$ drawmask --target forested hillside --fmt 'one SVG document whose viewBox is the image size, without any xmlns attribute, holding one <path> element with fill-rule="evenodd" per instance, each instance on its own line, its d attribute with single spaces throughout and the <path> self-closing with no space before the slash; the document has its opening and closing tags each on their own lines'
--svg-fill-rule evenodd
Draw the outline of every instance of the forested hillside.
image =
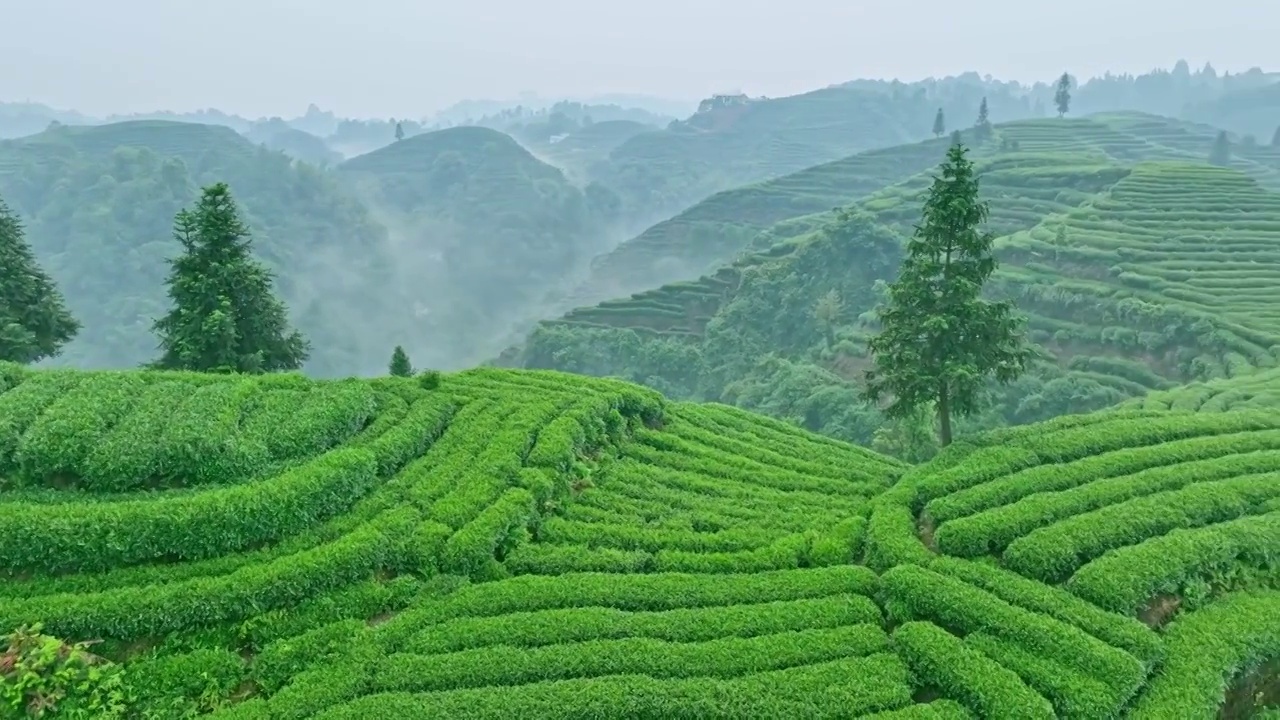
<svg viewBox="0 0 1280 720">
<path fill-rule="evenodd" d="M 137 121 L 100 126 L 64 127 L 0 144 L 0 194 L 26 227 L 27 239 L 85 329 L 55 362 L 78 367 L 129 367 L 150 359 L 156 349 L 150 326 L 163 310 L 165 261 L 179 251 L 170 231 L 175 213 L 191 203 L 201 186 L 224 180 L 231 186 L 255 238 L 255 253 L 277 274 L 280 291 L 298 325 L 317 347 L 307 371 L 324 376 L 380 371 L 392 346 L 402 342 L 423 361 L 442 368 L 466 365 L 495 354 L 540 316 L 537 300 L 602 248 L 617 200 L 597 186 L 579 191 L 556 169 L 537 161 L 506 135 L 477 127 L 421 135 L 348 162 L 332 174 L 253 144 L 227 128 L 165 121 Z"/>
<path fill-rule="evenodd" d="M 618 212 L 616 197 L 596 184 L 582 190 L 570 183 L 562 171 L 536 159 L 510 137 L 486 128 L 463 127 L 422 134 L 345 162 L 337 168 L 338 176 L 389 230 L 395 268 L 377 281 L 403 290 L 403 300 L 418 318 L 414 332 L 404 337 L 405 347 L 433 366 L 457 367 L 476 363 L 493 354 L 546 312 L 539 303 L 548 289 L 572 280 L 588 259 L 604 249 Z"/>
<path fill-rule="evenodd" d="M 202 185 L 224 180 L 234 188 L 257 239 L 255 251 L 279 276 L 278 283 L 300 326 L 321 348 L 308 369 L 325 376 L 382 366 L 390 339 L 406 329 L 407 313 L 379 280 L 392 270 L 385 231 L 361 204 L 320 171 L 254 145 L 228 128 L 177 122 L 138 121 L 101 126 L 57 128 L 28 138 L 0 143 L 0 194 L 25 224 L 28 239 L 40 262 L 58 284 L 84 328 L 56 362 L 81 367 L 129 367 L 151 359 L 157 349 L 150 324 L 164 312 L 165 261 L 180 249 L 171 232 L 175 212 L 191 203 Z M 359 321 L 368 316 L 380 319 L 374 326 Z"/>
<path fill-rule="evenodd" d="M 1047 119 L 997 125 L 987 138 L 965 131 L 974 148 L 1002 266 L 993 283 L 994 295 L 1011 298 L 1030 319 L 1031 336 L 1043 354 L 1034 371 L 1004 391 L 988 414 L 972 419 L 970 429 L 1028 422 L 1095 409 L 1178 384 L 1274 366 L 1280 330 L 1269 321 L 1276 247 L 1280 245 L 1280 167 L 1271 148 L 1233 144 L 1221 164 L 1210 164 L 1216 130 L 1140 114 L 1106 114 L 1083 119 Z M 869 443 L 883 418 L 857 399 L 872 311 L 898 267 L 902 246 L 916 221 L 931 172 L 922 172 L 873 192 L 857 190 L 869 177 L 864 157 L 883 157 L 885 165 L 905 168 L 939 160 L 945 144 L 924 143 L 859 156 L 723 197 L 742 207 L 788 207 L 792 186 L 809 187 L 815 205 L 849 187 L 854 201 L 838 213 L 796 214 L 755 233 L 707 230 L 677 239 L 678 253 L 727 260 L 744 248 L 756 251 L 710 274 L 572 312 L 537 329 L 523 349 L 508 351 L 502 362 L 622 377 L 652 385 L 676 397 L 715 399 L 774 414 L 837 437 Z M 636 246 L 658 246 L 662 236 L 655 233 Z"/>
</svg>

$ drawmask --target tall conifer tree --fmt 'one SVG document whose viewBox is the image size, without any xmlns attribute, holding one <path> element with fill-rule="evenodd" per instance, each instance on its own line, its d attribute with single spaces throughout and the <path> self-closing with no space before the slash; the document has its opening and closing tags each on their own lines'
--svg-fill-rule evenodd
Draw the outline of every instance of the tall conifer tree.
<svg viewBox="0 0 1280 720">
<path fill-rule="evenodd" d="M 205 188 L 194 209 L 184 209 L 176 215 L 174 233 L 184 252 L 170 262 L 172 270 L 166 284 L 174 308 L 154 324 L 162 354 L 152 367 L 210 372 L 268 372 L 298 369 L 309 355 L 310 344 L 288 325 L 286 306 L 272 294 L 272 274 L 252 256 L 248 228 L 240 218 L 239 212 L 226 184 L 220 183 Z"/>
<path fill-rule="evenodd" d="M 79 332 L 80 324 L 67 309 L 64 298 L 52 280 L 39 266 L 30 247 L 26 242 L 22 223 L 0 198 L 0 360 L 22 363 L 32 363 L 55 355 Z"/>
<path fill-rule="evenodd" d="M 1062 118 L 1069 112 L 1071 99 L 1071 79 L 1069 74 L 1064 72 L 1057 82 L 1054 98 L 1059 117 Z"/>
<path fill-rule="evenodd" d="M 952 441 L 952 415 L 965 416 L 977 411 L 988 377 L 1007 384 L 1023 373 L 1031 355 L 1024 336 L 1023 321 L 1008 302 L 991 302 L 981 298 L 982 287 L 998 265 L 992 253 L 993 236 L 982 229 L 990 209 L 978 199 L 979 183 L 964 145 L 953 145 L 933 182 L 898 278 L 889 287 L 887 303 L 876 310 L 882 330 L 868 343 L 875 365 L 866 374 L 866 396 L 871 402 L 889 401 L 884 413 L 893 419 L 906 418 L 932 403 L 939 420 L 939 443 L 944 446 Z"/>
<path fill-rule="evenodd" d="M 987 98 L 983 96 L 979 109 L 977 120 L 975 124 L 975 129 L 976 135 L 980 142 L 984 142 L 990 138 L 992 134 L 992 128 L 989 116 L 989 111 Z"/>
</svg>

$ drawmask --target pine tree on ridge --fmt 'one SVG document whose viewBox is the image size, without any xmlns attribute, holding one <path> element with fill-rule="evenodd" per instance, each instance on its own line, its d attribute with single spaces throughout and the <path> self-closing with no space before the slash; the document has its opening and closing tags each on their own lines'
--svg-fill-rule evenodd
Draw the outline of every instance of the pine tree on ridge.
<svg viewBox="0 0 1280 720">
<path fill-rule="evenodd" d="M 1063 117 L 1069 112 L 1071 99 L 1071 78 L 1069 74 L 1064 72 L 1057 82 L 1054 99 L 1059 118 Z"/>
<path fill-rule="evenodd" d="M 174 236 L 185 252 L 170 261 L 171 271 L 166 282 L 173 309 L 153 324 L 162 354 L 150 367 L 208 372 L 273 372 L 299 369 L 310 353 L 310 344 L 299 332 L 290 329 L 285 305 L 272 294 L 272 273 L 251 255 L 250 235 L 225 182 L 206 187 L 194 208 L 182 210 L 175 216 Z"/>
<path fill-rule="evenodd" d="M 1219 132 L 1211 148 L 1209 156 L 1209 162 L 1214 165 L 1224 167 L 1230 164 L 1231 152 L 1231 147 L 1229 138 L 1225 130 Z"/>
<path fill-rule="evenodd" d="M 989 117 L 989 111 L 987 98 L 983 96 L 979 109 L 977 120 L 975 124 L 975 129 L 978 140 L 984 142 L 990 138 L 992 134 L 992 126 Z"/>
<path fill-rule="evenodd" d="M 939 424 L 939 444 L 946 447 L 952 440 L 952 416 L 976 413 L 989 376 L 1004 385 L 1023 374 L 1032 355 L 1025 338 L 1024 322 L 1008 301 L 992 302 L 981 298 L 982 287 L 998 265 L 992 253 L 993 234 L 982 229 L 990 211 L 987 203 L 979 200 L 979 182 L 964 145 L 952 145 L 930 189 L 898 278 L 890 285 L 888 302 L 877 309 L 881 330 L 868 342 L 874 368 L 866 372 L 865 398 L 874 403 L 889 400 L 883 412 L 892 419 L 907 418 L 920 408 L 933 403 Z"/>
<path fill-rule="evenodd" d="M 413 375 L 413 370 L 411 362 L 406 352 L 401 345 L 397 345 L 394 349 L 389 365 L 389 373 L 391 376 L 404 377 L 409 377 Z"/>
</svg>

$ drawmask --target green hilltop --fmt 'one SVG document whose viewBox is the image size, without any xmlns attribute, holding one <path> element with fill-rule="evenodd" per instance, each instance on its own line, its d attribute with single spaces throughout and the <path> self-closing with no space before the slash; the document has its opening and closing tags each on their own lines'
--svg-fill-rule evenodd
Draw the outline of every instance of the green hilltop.
<svg viewBox="0 0 1280 720">
<path fill-rule="evenodd" d="M 1107 114 L 1084 119 L 1023 121 L 997 126 L 993 137 L 974 151 L 1002 266 L 993 280 L 993 293 L 1016 300 L 1043 355 L 1033 372 L 1001 393 L 991 411 L 971 421 L 970 430 L 1045 419 L 1067 412 L 1086 412 L 1187 382 L 1232 376 L 1276 365 L 1280 328 L 1270 321 L 1275 251 L 1280 239 L 1280 195 L 1272 153 L 1240 149 L 1225 168 L 1206 163 L 1215 130 L 1141 114 Z M 749 240 L 746 233 L 724 232 L 722 245 L 690 237 L 682 252 L 722 258 L 723 266 L 711 273 L 575 311 L 540 326 L 523 346 L 505 352 L 499 363 L 623 377 L 680 397 L 729 402 L 801 423 L 813 430 L 868 444 L 882 420 L 855 397 L 863 368 L 870 311 L 881 298 L 880 284 L 892 279 L 929 182 L 928 171 L 861 195 L 838 212 L 800 214 L 778 221 Z M 842 165 L 848 176 L 831 175 L 829 187 L 856 186 L 865 172 L 856 155 Z M 771 184 L 769 198 L 786 198 L 783 180 Z M 925 153 L 918 144 L 902 148 L 908 159 Z M 825 321 L 816 310 L 825 301 L 834 315 Z"/>
<path fill-rule="evenodd" d="M 604 248 L 599 244 L 616 218 L 616 198 L 598 185 L 579 190 L 560 170 L 537 159 L 510 136 L 482 127 L 460 127 L 418 135 L 346 161 L 337 167 L 338 178 L 388 226 L 407 305 L 429 309 L 414 332 L 433 340 L 409 349 L 433 366 L 475 364 L 510 342 L 513 331 L 530 326 L 540 316 L 538 303 L 549 285 L 556 284 Z"/>
</svg>

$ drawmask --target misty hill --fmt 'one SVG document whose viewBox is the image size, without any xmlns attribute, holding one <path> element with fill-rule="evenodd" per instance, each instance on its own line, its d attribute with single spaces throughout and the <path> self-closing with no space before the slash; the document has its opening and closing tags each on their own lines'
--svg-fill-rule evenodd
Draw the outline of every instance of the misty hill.
<svg viewBox="0 0 1280 720">
<path fill-rule="evenodd" d="M 228 181 L 255 236 L 255 253 L 279 275 L 276 288 L 289 305 L 299 328 L 313 339 L 317 349 L 307 370 L 323 375 L 372 370 L 385 364 L 386 347 L 396 322 L 394 302 L 387 307 L 382 278 L 388 275 L 385 232 L 363 207 L 321 171 L 254 144 L 229 128 L 172 121 L 132 121 L 98 126 L 60 127 L 23 139 L 0 142 L 0 194 L 27 225 L 27 237 L 42 264 L 55 279 L 84 328 L 55 363 L 83 367 L 128 367 L 152 359 L 156 351 L 150 323 L 168 307 L 162 284 L 168 270 L 165 260 L 180 249 L 170 232 L 174 214 L 197 197 L 200 185 Z"/>
<path fill-rule="evenodd" d="M 548 162 L 563 169 L 573 177 L 589 180 L 592 169 L 605 160 L 613 150 L 636 135 L 657 130 L 657 126 L 630 120 L 610 120 L 577 126 L 565 132 L 549 136 L 527 132 L 523 126 L 513 130 L 513 135 L 534 153 Z"/>
<path fill-rule="evenodd" d="M 893 145 L 927 136 L 931 116 L 924 100 L 899 102 L 884 94 L 844 88 L 829 88 L 799 95 L 774 99 L 753 99 L 742 96 L 713 98 L 688 119 L 658 131 L 636 135 L 614 149 L 595 172 L 595 178 L 618 192 L 631 208 L 660 217 L 678 212 L 718 191 L 783 175 L 867 149 Z"/>
<path fill-rule="evenodd" d="M 570 281 L 592 256 L 603 250 L 617 200 L 597 185 L 581 190 L 569 182 L 562 171 L 538 160 L 511 137 L 487 128 L 463 127 L 422 134 L 347 161 L 336 169 L 340 177 L 390 229 L 398 273 L 394 281 L 411 292 L 407 300 L 421 320 L 416 335 L 404 339 L 406 349 L 436 366 L 454 366 L 476 362 L 499 351 L 515 330 L 527 328 L 543 311 L 538 304 L 550 286 Z"/>
<path fill-rule="evenodd" d="M 255 143 L 263 145 L 270 149 L 283 152 L 291 157 L 319 166 L 331 165 L 343 161 L 342 155 L 332 149 L 319 137 L 291 126 L 278 118 L 256 123 L 243 134 Z"/>
<path fill-rule="evenodd" d="M 1236 375 L 1276 364 L 1280 330 L 1270 310 L 1280 243 L 1280 191 L 1270 152 L 1239 147 L 1225 168 L 1206 162 L 1216 134 L 1213 128 L 1133 113 L 1060 120 L 1034 120 L 998 126 L 992 138 L 974 149 L 1003 266 L 993 282 L 995 293 L 1015 299 L 1046 359 L 1033 372 L 1006 390 L 991 413 L 972 422 L 974 427 L 1029 422 L 1064 413 L 1095 409 L 1180 383 Z M 871 310 L 894 275 L 930 178 L 925 171 L 851 203 L 845 210 L 783 220 L 757 236 L 754 253 L 704 276 L 578 310 L 540 327 L 522 350 L 506 353 L 503 363 L 623 377 L 646 383 L 678 397 L 715 399 L 769 412 L 836 436 L 867 442 L 882 420 L 857 400 Z M 917 145 L 894 149 L 909 157 L 922 151 Z"/>
<path fill-rule="evenodd" d="M 777 178 L 720 192 L 674 216 L 656 224 L 592 261 L 589 277 L 563 301 L 567 307 L 581 307 L 675 281 L 693 279 L 730 261 L 767 229 L 783 221 L 826 211 L 891 185 L 934 166 L 944 154 L 949 141 L 935 140 L 914 144 L 864 152 Z M 796 228 L 807 227 L 801 219 Z"/>
</svg>

